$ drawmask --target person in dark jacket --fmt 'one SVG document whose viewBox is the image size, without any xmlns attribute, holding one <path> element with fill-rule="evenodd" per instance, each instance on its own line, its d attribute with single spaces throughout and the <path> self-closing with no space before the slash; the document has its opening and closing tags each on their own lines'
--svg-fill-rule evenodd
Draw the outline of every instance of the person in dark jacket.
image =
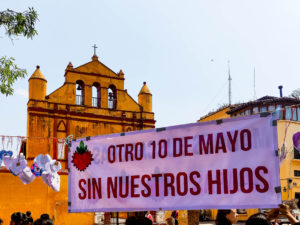
<svg viewBox="0 0 300 225">
<path fill-rule="evenodd" d="M 236 210 L 234 209 L 221 209 L 223 210 L 218 210 L 216 220 L 216 225 L 232 225 L 232 224 L 237 222 L 237 217 Z"/>
<path fill-rule="evenodd" d="M 178 225 L 178 210 L 173 210 L 171 214 L 171 218 L 172 216 L 175 220 L 175 225 Z"/>
</svg>

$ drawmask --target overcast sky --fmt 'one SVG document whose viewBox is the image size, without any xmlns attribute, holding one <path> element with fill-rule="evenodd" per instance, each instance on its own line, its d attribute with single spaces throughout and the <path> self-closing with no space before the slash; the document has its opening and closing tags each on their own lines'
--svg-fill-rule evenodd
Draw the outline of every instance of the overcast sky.
<svg viewBox="0 0 300 225">
<path fill-rule="evenodd" d="M 31 40 L 21 37 L 13 41 L 6 37 L 4 28 L 0 28 L 0 56 L 11 56 L 15 58 L 18 65 L 28 71 L 27 78 L 19 81 L 14 85 L 15 91 L 14 96 L 6 97 L 0 94 L 0 135 L 26 135 L 26 125 L 28 93 L 28 80 L 38 64 L 47 81 L 47 95 L 63 84 L 65 68 L 70 61 L 77 67 L 90 61 L 93 54 L 92 44 L 98 45 L 97 54 L 101 62 L 117 73 L 121 68 L 125 74 L 125 88 L 135 100 L 145 80 L 153 96 L 153 109 L 158 127 L 195 122 L 202 116 L 228 102 L 228 63 L 229 59 L 232 79 L 232 103 L 245 102 L 254 99 L 254 66 L 256 71 L 256 98 L 266 95 L 279 96 L 278 85 L 283 85 L 283 93 L 286 97 L 294 90 L 300 87 L 300 1 L 254 0 L 209 0 L 205 1 L 197 0 L 87 0 L 83 1 L 75 0 L 1 0 L 0 9 L 2 11 L 8 8 L 18 11 L 24 11 L 31 5 L 39 12 L 39 21 L 37 25 L 38 35 Z"/>
</svg>

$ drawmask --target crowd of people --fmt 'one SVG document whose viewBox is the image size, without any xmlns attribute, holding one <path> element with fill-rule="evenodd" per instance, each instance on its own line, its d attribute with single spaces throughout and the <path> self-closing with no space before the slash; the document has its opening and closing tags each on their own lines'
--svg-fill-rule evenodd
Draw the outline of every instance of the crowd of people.
<svg viewBox="0 0 300 225">
<path fill-rule="evenodd" d="M 287 217 L 291 225 L 300 225 L 300 223 L 292 214 L 290 209 L 288 205 L 284 204 L 280 204 L 278 208 L 274 208 L 267 213 L 257 213 L 250 216 L 246 222 L 246 225 L 272 225 L 271 221 L 275 220 L 274 224 L 276 225 L 276 220 L 279 215 Z M 16 212 L 11 215 L 10 225 L 54 225 L 53 221 L 48 214 L 42 214 L 39 218 L 34 221 L 31 215 L 31 212 L 27 211 L 26 214 L 20 212 Z M 218 211 L 216 219 L 216 225 L 232 225 L 237 222 L 237 215 L 236 210 L 232 209 L 223 209 Z M 144 217 L 138 217 L 132 216 L 127 218 L 126 225 L 153 225 L 153 218 L 149 210 Z M 178 210 L 173 210 L 170 217 L 166 219 L 166 225 L 178 225 Z M 3 220 L 0 218 L 0 225 L 3 225 Z"/>
<path fill-rule="evenodd" d="M 26 214 L 21 212 L 16 212 L 11 215 L 11 218 L 10 225 L 54 225 L 53 221 L 50 218 L 49 214 L 42 214 L 39 218 L 34 221 L 31 215 L 31 212 L 27 210 Z M 4 224 L 3 223 L 3 221 L 1 218 L 0 220 L 0 225 Z"/>
<path fill-rule="evenodd" d="M 284 204 L 280 204 L 278 208 L 275 208 L 271 210 L 267 213 L 257 213 L 250 216 L 246 222 L 246 225 L 272 225 L 271 221 L 275 220 L 274 221 L 274 224 L 276 225 L 276 219 L 277 219 L 279 215 L 287 217 L 291 225 L 300 225 L 299 221 L 291 214 L 291 211 L 288 205 Z M 227 209 L 229 210 L 218 210 L 216 221 L 216 225 L 231 225 L 237 222 L 237 217 L 236 210 L 232 209 Z"/>
<path fill-rule="evenodd" d="M 125 225 L 153 225 L 153 218 L 150 212 L 151 211 L 147 211 L 147 212 L 145 215 L 145 217 L 141 217 L 131 216 L 126 219 L 126 221 Z M 166 219 L 166 224 L 169 225 L 178 225 L 178 211 L 176 210 L 172 211 L 172 212 L 170 217 Z"/>
</svg>

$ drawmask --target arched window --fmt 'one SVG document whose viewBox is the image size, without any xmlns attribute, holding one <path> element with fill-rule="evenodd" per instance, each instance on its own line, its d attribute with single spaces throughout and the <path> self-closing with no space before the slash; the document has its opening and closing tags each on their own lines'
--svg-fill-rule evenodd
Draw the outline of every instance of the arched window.
<svg viewBox="0 0 300 225">
<path fill-rule="evenodd" d="M 84 105 L 84 82 L 80 80 L 79 80 L 77 81 L 76 82 L 76 104 L 79 105 Z"/>
<path fill-rule="evenodd" d="M 92 87 L 92 106 L 95 107 L 100 108 L 101 104 L 100 106 L 101 100 L 101 89 L 99 83 L 94 83 Z"/>
<path fill-rule="evenodd" d="M 116 109 L 117 102 L 116 87 L 114 85 L 110 85 L 108 89 L 108 108 L 111 109 Z"/>
</svg>

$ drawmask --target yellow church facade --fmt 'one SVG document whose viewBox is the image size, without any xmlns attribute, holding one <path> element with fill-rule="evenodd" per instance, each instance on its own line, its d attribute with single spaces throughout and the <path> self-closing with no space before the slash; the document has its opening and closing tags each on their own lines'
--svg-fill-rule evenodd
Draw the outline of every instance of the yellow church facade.
<svg viewBox="0 0 300 225">
<path fill-rule="evenodd" d="M 95 54 L 91 61 L 81 66 L 74 68 L 70 62 L 64 72 L 65 82 L 61 87 L 47 95 L 47 81 L 38 65 L 35 71 L 29 79 L 29 98 L 27 106 L 27 141 L 25 154 L 29 166 L 33 163 L 34 158 L 41 154 L 49 154 L 53 159 L 57 159 L 63 167 L 59 173 L 61 181 L 60 192 L 55 192 L 43 182 L 41 178 L 35 179 L 31 184 L 25 185 L 18 178 L 13 176 L 7 169 L 1 168 L 0 173 L 1 183 L 6 185 L 0 185 L 0 217 L 6 222 L 10 221 L 10 215 L 14 212 L 19 211 L 24 212 L 31 211 L 34 219 L 38 218 L 43 213 L 48 213 L 58 225 L 70 224 L 75 225 L 94 224 L 94 213 L 68 213 L 68 146 L 64 144 L 63 139 L 69 137 L 76 138 L 131 131 L 155 128 L 154 114 L 152 110 L 152 94 L 144 81 L 136 102 L 124 88 L 125 76 L 121 69 L 117 74 L 99 61 Z"/>
</svg>

